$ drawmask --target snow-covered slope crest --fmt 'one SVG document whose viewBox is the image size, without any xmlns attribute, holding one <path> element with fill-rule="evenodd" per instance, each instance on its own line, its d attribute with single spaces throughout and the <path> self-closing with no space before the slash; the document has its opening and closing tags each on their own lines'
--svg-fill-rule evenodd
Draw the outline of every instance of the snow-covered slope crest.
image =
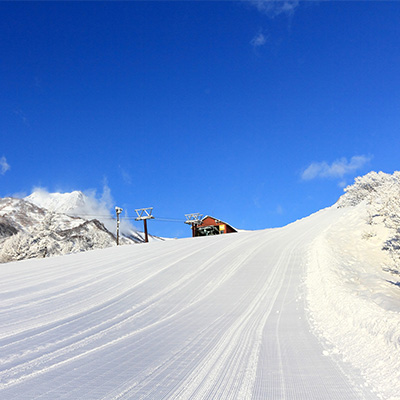
<svg viewBox="0 0 400 400">
<path fill-rule="evenodd" d="M 393 175 L 371 172 L 365 176 L 357 178 L 354 184 L 345 189 L 346 192 L 332 208 L 339 214 L 337 220 L 315 239 L 310 248 L 307 278 L 309 308 L 312 322 L 317 334 L 326 341 L 326 354 L 341 358 L 350 363 L 361 371 L 369 385 L 385 400 L 400 400 L 400 275 L 398 245 L 400 206 L 400 173 L 396 171 Z"/>
<path fill-rule="evenodd" d="M 21 199 L 9 198 L 2 198 L 0 202 L 0 263 L 29 258 L 45 257 L 83 251 L 96 248 L 103 248 L 116 245 L 114 236 L 97 220 L 88 220 L 59 213 L 52 212 Z"/>
</svg>

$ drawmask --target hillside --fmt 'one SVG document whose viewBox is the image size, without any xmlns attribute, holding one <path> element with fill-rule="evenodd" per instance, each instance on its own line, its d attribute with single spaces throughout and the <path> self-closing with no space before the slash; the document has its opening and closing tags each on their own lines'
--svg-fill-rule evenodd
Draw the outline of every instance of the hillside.
<svg viewBox="0 0 400 400">
<path fill-rule="evenodd" d="M 141 246 L 121 246 L 60 257 L 3 264 L 0 270 L 0 397 L 5 400 L 46 399 L 181 399 L 400 400 L 400 291 L 397 271 L 396 250 L 386 247 L 396 230 L 388 221 L 391 213 L 376 203 L 391 204 L 390 198 L 397 190 L 389 185 L 391 175 L 373 174 L 356 180 L 357 189 L 352 185 L 335 205 L 282 228 L 217 236 L 148 243 Z M 378 182 L 371 191 L 363 185 L 372 179 Z"/>
<path fill-rule="evenodd" d="M 110 247 L 115 245 L 115 237 L 96 219 L 89 220 L 52 212 L 21 199 L 3 198 L 0 202 L 0 263 L 31 258 L 40 258 L 89 250 L 89 249 Z"/>
<path fill-rule="evenodd" d="M 115 233 L 116 227 L 115 214 L 110 214 L 110 209 L 114 209 L 110 199 L 105 200 L 96 198 L 93 193 L 90 196 L 79 191 L 75 191 L 68 193 L 50 193 L 42 189 L 37 189 L 30 195 L 23 199 L 49 211 L 60 214 L 65 214 L 82 218 L 88 220 L 95 218 L 103 224 L 109 232 Z M 122 218 L 120 229 L 122 244 L 128 244 L 144 242 L 144 233 L 136 230 L 126 218 Z"/>
<path fill-rule="evenodd" d="M 29 196 L 23 199 L 7 198 L 0 199 L 0 263 L 33 258 L 41 258 L 115 246 L 117 241 L 114 235 L 116 224 L 106 205 L 78 191 L 67 193 L 48 193 L 42 190 L 37 190 Z M 121 225 L 120 244 L 132 244 L 144 241 L 144 234 L 135 230 L 128 222 L 124 221 Z"/>
</svg>

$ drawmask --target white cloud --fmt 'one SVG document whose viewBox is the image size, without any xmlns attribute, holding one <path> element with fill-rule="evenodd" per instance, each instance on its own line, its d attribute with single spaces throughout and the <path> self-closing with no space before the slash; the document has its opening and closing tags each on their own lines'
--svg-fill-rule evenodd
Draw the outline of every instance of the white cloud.
<svg viewBox="0 0 400 400">
<path fill-rule="evenodd" d="M 277 0 L 248 0 L 250 4 L 254 5 L 259 11 L 271 17 L 274 17 L 281 14 L 287 14 L 291 15 L 298 6 L 299 4 L 299 0 L 281 0 L 283 1 Z"/>
<path fill-rule="evenodd" d="M 260 32 L 254 37 L 253 38 L 250 43 L 254 48 L 262 46 L 265 44 L 267 40 L 266 36 L 261 32 Z"/>
<path fill-rule="evenodd" d="M 6 159 L 3 155 L 0 159 L 0 174 L 3 175 L 11 168 L 9 164 L 8 164 Z"/>
<path fill-rule="evenodd" d="M 331 164 L 329 164 L 325 161 L 321 162 L 315 162 L 311 164 L 302 172 L 301 177 L 304 180 L 311 180 L 317 178 L 343 178 L 344 175 L 352 173 L 362 168 L 365 164 L 371 160 L 371 157 L 361 155 L 359 156 L 353 156 L 349 161 L 345 158 L 338 159 Z"/>
</svg>

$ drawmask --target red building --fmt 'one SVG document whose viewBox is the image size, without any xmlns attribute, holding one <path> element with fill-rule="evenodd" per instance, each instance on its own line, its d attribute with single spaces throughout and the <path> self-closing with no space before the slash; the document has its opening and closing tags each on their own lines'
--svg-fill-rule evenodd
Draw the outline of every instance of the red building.
<svg viewBox="0 0 400 400">
<path fill-rule="evenodd" d="M 216 235 L 228 233 L 233 233 L 238 231 L 227 223 L 216 218 L 207 215 L 201 220 L 200 224 L 194 226 L 194 236 L 201 236 Z"/>
</svg>

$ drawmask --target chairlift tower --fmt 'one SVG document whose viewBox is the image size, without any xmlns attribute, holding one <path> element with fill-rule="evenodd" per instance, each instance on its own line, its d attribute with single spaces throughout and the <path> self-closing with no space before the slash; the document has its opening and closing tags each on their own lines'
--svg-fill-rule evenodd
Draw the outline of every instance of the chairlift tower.
<svg viewBox="0 0 400 400">
<path fill-rule="evenodd" d="M 137 218 L 134 220 L 138 221 L 143 220 L 144 224 L 145 241 L 147 244 L 148 240 L 147 221 L 149 219 L 154 219 L 154 216 L 152 215 L 153 207 L 148 207 L 150 208 L 146 208 L 136 209 L 135 211 L 137 215 Z"/>
<path fill-rule="evenodd" d="M 119 238 L 120 224 L 120 220 L 119 216 L 123 210 L 122 208 L 116 206 L 115 209 L 117 217 L 117 247 L 119 244 Z"/>
<path fill-rule="evenodd" d="M 197 213 L 193 213 L 191 214 L 185 214 L 186 219 L 185 223 L 191 225 L 192 231 L 192 237 L 195 237 L 195 234 L 197 225 L 201 224 L 201 219 L 203 216 L 203 214 Z"/>
</svg>

